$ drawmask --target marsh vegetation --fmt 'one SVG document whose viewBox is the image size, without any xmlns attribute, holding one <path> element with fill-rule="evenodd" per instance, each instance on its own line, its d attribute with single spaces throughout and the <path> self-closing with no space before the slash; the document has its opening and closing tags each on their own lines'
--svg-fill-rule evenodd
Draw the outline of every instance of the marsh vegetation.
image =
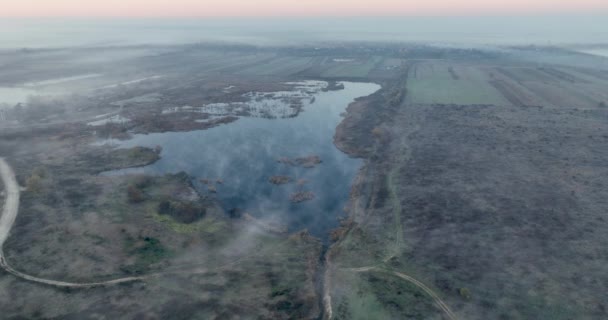
<svg viewBox="0 0 608 320">
<path fill-rule="evenodd" d="M 136 276 L 138 281 L 83 290 L 44 286 L 1 272 L 0 308 L 7 318 L 86 318 L 100 314 L 110 318 L 162 318 L 249 319 L 443 319 L 605 319 L 606 248 L 606 138 L 608 71 L 605 59 L 554 47 L 467 48 L 388 43 L 326 43 L 321 46 L 263 47 L 211 44 L 107 48 L 105 61 L 92 49 L 63 49 L 0 53 L 4 70 L 13 76 L 1 80 L 4 86 L 45 88 L 62 94 L 14 100 L 0 109 L 0 150 L 17 175 L 21 190 L 19 214 L 3 249 L 10 264 L 23 273 L 47 279 L 82 283 Z"/>
</svg>

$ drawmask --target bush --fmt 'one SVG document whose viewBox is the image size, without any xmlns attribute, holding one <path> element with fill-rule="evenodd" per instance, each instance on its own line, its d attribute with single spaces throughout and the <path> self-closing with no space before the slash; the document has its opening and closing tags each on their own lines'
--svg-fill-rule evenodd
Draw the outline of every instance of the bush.
<svg viewBox="0 0 608 320">
<path fill-rule="evenodd" d="M 182 223 L 192 223 L 204 217 L 206 213 L 206 208 L 198 203 L 188 202 L 177 202 L 166 200 L 159 202 L 158 209 L 158 213 L 162 215 L 168 215 L 178 221 Z"/>
<path fill-rule="evenodd" d="M 471 293 L 469 289 L 467 288 L 460 288 L 459 291 L 459 293 L 464 299 L 469 300 L 471 299 Z"/>
<path fill-rule="evenodd" d="M 40 177 L 40 178 L 44 178 L 47 176 L 47 172 L 45 167 L 39 166 L 33 170 L 32 175 L 36 175 Z"/>
<path fill-rule="evenodd" d="M 374 127 L 371 131 L 372 135 L 376 138 L 378 139 L 382 137 L 383 135 L 383 131 L 382 129 L 378 127 Z"/>
<path fill-rule="evenodd" d="M 151 237 L 146 237 L 137 242 L 136 246 L 130 249 L 131 254 L 135 255 L 136 259 L 135 263 L 121 267 L 122 271 L 128 274 L 143 274 L 150 271 L 150 265 L 157 263 L 170 256 L 170 252 L 158 239 Z"/>
<path fill-rule="evenodd" d="M 42 186 L 42 177 L 36 174 L 32 174 L 31 176 L 27 178 L 26 183 L 26 189 L 31 192 L 35 193 L 39 192 Z"/>
<path fill-rule="evenodd" d="M 399 106 L 403 102 L 404 96 L 405 94 L 403 89 L 401 88 L 394 88 L 389 95 L 388 102 L 389 100 L 389 105 L 394 107 Z"/>
<path fill-rule="evenodd" d="M 130 185 L 127 190 L 128 199 L 130 203 L 139 203 L 144 201 L 145 197 L 141 189 L 134 185 Z"/>
</svg>

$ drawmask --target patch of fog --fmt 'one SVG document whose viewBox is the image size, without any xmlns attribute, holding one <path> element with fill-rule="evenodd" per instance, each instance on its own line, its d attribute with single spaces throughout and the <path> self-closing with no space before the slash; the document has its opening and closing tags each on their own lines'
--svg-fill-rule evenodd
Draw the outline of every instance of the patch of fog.
<svg viewBox="0 0 608 320">
<path fill-rule="evenodd" d="M 130 121 L 131 120 L 120 115 L 115 115 L 104 119 L 94 121 L 87 123 L 87 125 L 92 126 L 101 126 L 109 123 L 120 124 L 126 123 Z"/>
<path fill-rule="evenodd" d="M 300 98 L 305 98 L 311 95 L 304 91 L 277 91 L 275 92 L 251 92 L 244 94 L 244 97 L 250 98 L 255 100 L 272 99 Z"/>
<path fill-rule="evenodd" d="M 248 103 L 246 107 L 246 112 L 250 114 L 252 117 L 275 118 L 287 118 L 296 116 L 299 113 L 302 106 L 302 101 L 290 101 L 270 99 L 271 100 L 267 100 L 253 101 Z M 313 100 L 309 100 L 309 102 Z"/>
<path fill-rule="evenodd" d="M 157 93 L 148 93 L 150 94 L 146 94 L 127 99 L 117 101 L 110 103 L 113 105 L 122 107 L 128 104 L 139 103 L 147 103 L 156 102 L 160 100 L 161 94 Z"/>
<path fill-rule="evenodd" d="M 313 80 L 302 80 L 304 81 L 288 82 L 284 83 L 288 85 L 293 85 L 296 90 L 305 90 L 306 92 L 315 93 L 323 89 L 327 88 L 329 84 L 325 81 Z"/>
<path fill-rule="evenodd" d="M 125 85 L 129 85 L 138 83 L 150 80 L 158 79 L 164 77 L 161 75 L 156 75 L 148 77 L 132 80 L 123 82 L 115 84 L 104 86 L 98 89 L 106 89 L 115 88 L 119 86 Z"/>
<path fill-rule="evenodd" d="M 202 108 L 198 107 L 194 107 L 186 105 L 187 106 L 178 107 L 174 107 L 166 108 L 161 111 L 161 114 L 169 114 L 183 112 L 190 112 L 203 113 Z"/>
<path fill-rule="evenodd" d="M 381 87 L 375 84 L 345 82 L 343 90 L 323 91 L 313 95 L 314 103 L 296 117 L 286 119 L 272 120 L 243 116 L 239 121 L 205 130 L 140 134 L 134 135 L 132 139 L 123 141 L 110 139 L 96 143 L 124 148 L 130 148 L 135 146 L 162 147 L 161 158 L 150 166 L 106 172 L 101 175 L 140 174 L 160 174 L 185 172 L 193 178 L 193 183 L 199 192 L 213 195 L 221 202 L 225 210 L 238 209 L 264 224 L 287 225 L 290 232 L 307 229 L 314 235 L 324 239 L 328 238 L 329 231 L 335 228 L 349 198 L 349 191 L 354 177 L 362 164 L 361 160 L 351 158 L 335 147 L 333 140 L 337 126 L 342 120 L 341 116 L 350 102 L 359 97 L 369 95 Z M 323 162 L 311 169 L 276 161 L 283 158 L 294 159 L 303 157 L 315 157 Z M 293 182 L 279 187 L 268 181 L 274 175 L 289 176 Z M 198 112 L 209 111 L 203 107 L 185 106 L 181 108 L 166 109 L 187 112 Z M 316 195 L 308 201 L 292 203 L 294 197 L 302 193 Z M 209 178 L 222 180 L 221 185 L 214 184 L 213 192 L 208 187 Z M 234 105 L 229 103 L 211 105 L 222 111 Z M 268 104 L 274 99 L 265 98 Z M 267 93 L 257 94 L 266 98 Z M 242 102 L 240 106 L 251 104 Z"/>
<path fill-rule="evenodd" d="M 122 85 L 126 85 L 133 84 L 141 82 L 148 80 L 162 78 L 162 76 L 160 75 L 157 75 L 149 77 L 133 80 L 121 83 Z"/>
<path fill-rule="evenodd" d="M 191 106 L 173 107 L 162 110 L 162 114 L 167 114 L 183 112 L 205 113 L 214 116 L 225 116 L 229 115 L 262 118 L 288 118 L 297 116 L 303 106 L 304 103 L 310 104 L 314 102 L 315 94 L 328 87 L 328 83 L 324 81 L 306 80 L 307 81 L 289 82 L 284 83 L 293 86 L 294 91 L 260 92 L 250 92 L 243 95 L 244 97 L 249 98 L 247 102 L 212 103 L 197 107 Z"/>
<path fill-rule="evenodd" d="M 108 138 L 108 139 L 101 140 L 92 142 L 91 145 L 93 146 L 112 147 L 119 147 L 124 143 L 121 140 L 112 138 Z"/>
<path fill-rule="evenodd" d="M 19 103 L 25 103 L 30 95 L 31 96 L 36 95 L 37 92 L 35 90 L 23 88 L 16 88 L 0 87 L 0 104 L 11 107 Z"/>
<path fill-rule="evenodd" d="M 20 103 L 22 104 L 26 104 L 30 97 L 39 96 L 58 96 L 67 93 L 55 90 L 44 90 L 21 87 L 0 87 L 0 108 L 11 108 Z"/>
<path fill-rule="evenodd" d="M 217 119 L 223 118 L 224 116 L 211 115 L 204 119 L 199 119 L 195 120 L 195 122 L 200 123 L 206 123 L 211 121 Z"/>
<path fill-rule="evenodd" d="M 587 49 L 585 50 L 577 50 L 580 52 L 593 55 L 605 57 L 608 57 L 608 49 Z"/>
<path fill-rule="evenodd" d="M 22 85 L 25 87 L 35 87 L 51 85 L 60 84 L 62 83 L 85 79 L 99 77 L 103 75 L 101 74 L 93 73 L 95 74 L 87 74 L 75 76 L 50 79 L 41 81 L 24 83 L 26 84 Z"/>
<path fill-rule="evenodd" d="M 94 118 L 99 119 L 97 118 L 101 118 L 112 115 L 114 113 L 112 112 L 110 113 L 108 113 L 94 116 Z"/>
<path fill-rule="evenodd" d="M 219 103 L 209 104 L 202 107 L 202 112 L 212 115 L 219 116 L 225 115 L 246 116 L 260 118 L 287 118 L 296 116 L 299 111 L 297 104 L 293 104 L 282 100 L 268 99 L 263 99 L 261 100 L 254 100 L 244 103 Z"/>
<path fill-rule="evenodd" d="M 155 56 L 160 54 L 164 54 L 176 51 L 177 49 L 173 47 L 163 47 L 143 48 L 121 47 L 115 47 L 113 48 L 104 48 L 104 50 L 92 51 L 82 55 L 78 55 L 74 57 L 74 63 L 83 64 L 94 64 L 115 63 L 124 60 L 134 59 L 149 56 Z"/>
</svg>

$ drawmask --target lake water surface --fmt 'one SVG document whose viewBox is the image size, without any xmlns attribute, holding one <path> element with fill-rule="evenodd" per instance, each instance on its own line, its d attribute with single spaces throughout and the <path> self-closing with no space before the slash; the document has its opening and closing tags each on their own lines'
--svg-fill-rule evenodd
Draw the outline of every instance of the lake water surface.
<svg viewBox="0 0 608 320">
<path fill-rule="evenodd" d="M 209 193 L 207 185 L 199 179 L 209 179 L 217 189 L 216 195 L 227 211 L 236 208 L 260 218 L 288 225 L 291 232 L 307 228 L 314 236 L 326 238 L 329 231 L 337 225 L 337 217 L 344 214 L 343 209 L 349 196 L 350 187 L 362 161 L 351 158 L 337 149 L 333 143 L 336 127 L 342 119 L 341 114 L 355 98 L 369 95 L 379 89 L 379 85 L 367 83 L 345 83 L 345 90 L 316 93 L 314 103 L 305 105 L 304 111 L 294 118 L 280 119 L 242 118 L 235 122 L 207 130 L 137 135 L 131 140 L 119 142 L 120 147 L 145 146 L 153 147 L 158 145 L 163 148 L 160 160 L 147 167 L 110 172 L 109 174 L 138 173 L 158 174 L 184 172 L 195 178 L 195 185 L 202 193 Z M 304 168 L 277 162 L 282 157 L 294 158 L 317 154 L 323 162 L 313 168 Z M 312 191 L 315 195 L 314 200 L 298 203 L 292 203 L 289 196 L 298 191 Z M 272 175 L 283 175 L 293 178 L 293 182 L 283 185 L 272 185 L 268 180 Z M 222 184 L 216 183 L 215 179 L 222 179 Z M 305 183 L 298 185 L 298 179 Z"/>
</svg>

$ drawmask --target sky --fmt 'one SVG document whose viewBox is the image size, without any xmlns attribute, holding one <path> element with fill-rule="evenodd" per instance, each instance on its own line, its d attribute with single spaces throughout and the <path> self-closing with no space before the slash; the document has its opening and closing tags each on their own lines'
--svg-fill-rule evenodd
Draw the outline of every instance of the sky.
<svg viewBox="0 0 608 320">
<path fill-rule="evenodd" d="M 514 15 L 521 14 L 608 13 L 608 0 L 437 0 L 0 0 L 0 16 L 7 17 L 277 17 L 294 16 L 298 17 L 319 16 L 378 16 L 441 15 Z"/>
</svg>

